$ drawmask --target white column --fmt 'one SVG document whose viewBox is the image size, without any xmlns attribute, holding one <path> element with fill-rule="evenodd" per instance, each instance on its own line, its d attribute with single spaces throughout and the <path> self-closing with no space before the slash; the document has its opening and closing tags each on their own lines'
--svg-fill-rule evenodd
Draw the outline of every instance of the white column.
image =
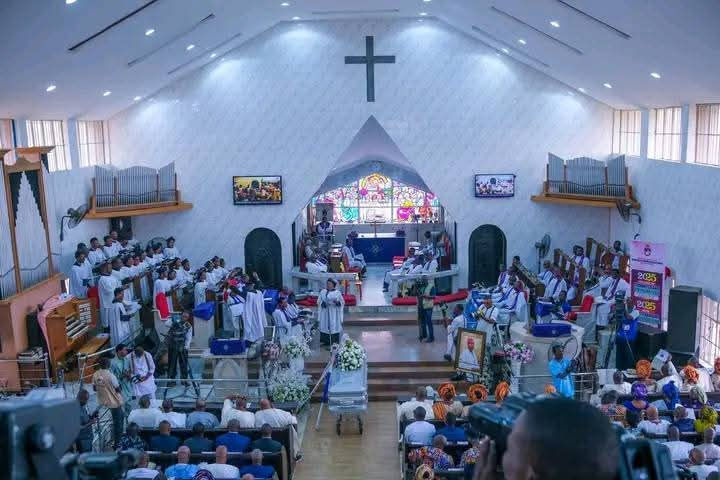
<svg viewBox="0 0 720 480">
<path fill-rule="evenodd" d="M 649 109 L 641 109 L 641 126 L 640 149 L 640 158 L 647 161 L 648 155 L 649 126 Z"/>
<path fill-rule="evenodd" d="M 690 159 L 694 160 L 694 142 L 690 141 L 695 135 L 695 117 L 691 118 L 690 111 L 696 111 L 688 104 L 681 105 L 681 128 L 680 161 L 683 163 L 687 163 L 689 158 Z"/>
<path fill-rule="evenodd" d="M 77 119 L 68 119 L 66 122 L 67 140 L 66 144 L 72 169 L 79 168 L 80 164 L 79 152 L 77 123 Z"/>
<path fill-rule="evenodd" d="M 27 119 L 21 118 L 17 118 L 13 120 L 15 140 L 17 147 L 28 147 L 29 145 L 27 131 Z"/>
</svg>

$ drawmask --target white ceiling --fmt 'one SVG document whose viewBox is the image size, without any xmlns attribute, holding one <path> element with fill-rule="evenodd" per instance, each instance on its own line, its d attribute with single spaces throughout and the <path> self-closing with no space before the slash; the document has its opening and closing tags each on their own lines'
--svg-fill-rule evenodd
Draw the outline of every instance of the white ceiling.
<svg viewBox="0 0 720 480">
<path fill-rule="evenodd" d="M 583 87 L 588 95 L 615 107 L 679 105 L 685 103 L 720 102 L 720 0 L 669 1 L 665 0 L 417 0 L 287 0 L 291 5 L 283 7 L 280 0 L 159 0 L 71 53 L 68 48 L 153 0 L 78 0 L 70 6 L 63 0 L 0 0 L 3 34 L 0 40 L 0 58 L 3 64 L 0 79 L 0 117 L 29 118 L 106 118 L 128 107 L 136 96 L 146 96 L 212 60 L 209 55 L 216 48 L 219 56 L 278 23 L 299 15 L 303 21 L 334 18 L 415 17 L 422 11 L 495 48 L 512 47 L 509 55 L 575 88 Z M 629 35 L 628 39 L 566 5 L 574 7 Z M 170 41 L 211 14 L 215 16 L 180 38 Z M 167 45 L 131 68 L 128 63 L 163 46 Z M 168 71 L 197 58 L 173 74 Z M 650 78 L 651 71 L 661 73 L 662 79 Z M 52 94 L 45 91 L 52 83 L 58 87 Z M 148 28 L 156 29 L 152 37 L 143 35 Z M 545 35 L 550 35 L 572 47 L 564 46 Z M 552 20 L 559 22 L 559 29 L 549 25 Z M 377 9 L 394 11 L 374 13 L 366 12 Z M 605 81 L 613 85 L 611 90 L 602 86 Z M 527 45 L 518 44 L 519 37 L 527 40 Z M 186 46 L 192 43 L 197 47 L 187 52 Z M 106 89 L 113 93 L 106 97 L 101 96 Z M 494 7 L 516 18 L 499 13 Z"/>
</svg>

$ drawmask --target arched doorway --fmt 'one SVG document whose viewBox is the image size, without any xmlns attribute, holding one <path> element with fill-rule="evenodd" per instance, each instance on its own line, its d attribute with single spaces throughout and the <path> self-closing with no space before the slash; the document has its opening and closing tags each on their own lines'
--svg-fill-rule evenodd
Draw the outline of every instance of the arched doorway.
<svg viewBox="0 0 720 480">
<path fill-rule="evenodd" d="M 494 225 L 484 225 L 477 228 L 472 232 L 469 243 L 469 255 L 468 282 L 470 286 L 477 281 L 487 286 L 495 285 L 497 279 L 499 275 L 499 266 L 506 263 L 506 238 L 501 229 Z"/>
<path fill-rule="evenodd" d="M 246 238 L 244 247 L 245 257 L 245 269 L 247 273 L 257 272 L 261 280 L 266 288 L 280 289 L 282 286 L 282 257 L 281 244 L 279 238 L 272 230 L 265 228 L 258 228 L 251 231 Z"/>
</svg>

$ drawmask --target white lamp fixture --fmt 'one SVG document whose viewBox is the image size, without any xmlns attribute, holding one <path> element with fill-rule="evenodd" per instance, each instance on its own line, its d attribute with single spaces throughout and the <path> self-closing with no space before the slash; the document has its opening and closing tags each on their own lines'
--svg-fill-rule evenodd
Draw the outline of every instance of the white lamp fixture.
<svg viewBox="0 0 720 480">
<path fill-rule="evenodd" d="M 521 38 L 519 40 L 518 38 L 518 43 L 523 44 L 521 45 L 526 45 L 527 43 L 527 41 L 525 39 Z"/>
<path fill-rule="evenodd" d="M 555 28 L 559 28 L 560 26 L 559 22 L 554 20 L 550 22 L 550 25 Z"/>
<path fill-rule="evenodd" d="M 280 6 L 284 7 L 288 7 L 290 4 L 288 2 L 284 2 L 280 4 L 282 5 Z"/>
<path fill-rule="evenodd" d="M 606 88 L 611 89 L 612 87 L 612 85 L 608 83 L 604 83 L 603 86 Z"/>
<path fill-rule="evenodd" d="M 56 85 L 52 84 L 53 85 L 50 85 L 46 88 L 46 92 L 51 92 L 55 90 L 57 88 Z"/>
<path fill-rule="evenodd" d="M 652 77 L 656 79 L 660 79 L 661 77 L 661 75 L 660 74 L 656 72 L 652 72 L 651 74 L 650 72 L 651 77 Z"/>
<path fill-rule="evenodd" d="M 195 48 L 195 45 L 193 44 L 191 44 L 186 47 L 187 52 L 188 51 L 189 51 Z"/>
<path fill-rule="evenodd" d="M 291 18 L 293 19 L 291 20 L 296 21 L 301 20 L 301 17 L 297 16 L 295 16 Z"/>
<path fill-rule="evenodd" d="M 421 12 L 418 14 L 422 17 L 424 17 L 428 15 L 428 13 L 426 12 Z"/>
<path fill-rule="evenodd" d="M 112 92 L 108 90 L 109 91 L 105 91 L 102 95 L 105 97 L 109 96 L 109 94 L 110 96 Z"/>
<path fill-rule="evenodd" d="M 156 29 L 150 28 L 145 31 L 145 36 L 150 36 L 154 34 Z"/>
<path fill-rule="evenodd" d="M 68 5 L 74 4 L 77 0 L 65 0 L 65 3 Z"/>
<path fill-rule="evenodd" d="M 433 0 L 423 0 L 424 3 L 429 3 Z"/>
</svg>

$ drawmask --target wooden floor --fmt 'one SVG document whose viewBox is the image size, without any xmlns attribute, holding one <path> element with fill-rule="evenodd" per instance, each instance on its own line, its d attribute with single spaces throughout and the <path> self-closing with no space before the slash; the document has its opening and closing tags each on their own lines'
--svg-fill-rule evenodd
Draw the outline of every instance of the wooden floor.
<svg viewBox="0 0 720 480">
<path fill-rule="evenodd" d="M 324 410 L 319 431 L 314 430 L 319 405 L 313 403 L 302 442 L 303 462 L 298 465 L 293 480 L 396 480 L 400 478 L 400 468 L 397 441 L 396 402 L 371 402 L 364 423 L 364 432 L 362 436 L 358 433 L 357 422 L 349 419 L 343 422 L 341 436 L 337 436 L 335 429 L 336 417 Z"/>
</svg>

